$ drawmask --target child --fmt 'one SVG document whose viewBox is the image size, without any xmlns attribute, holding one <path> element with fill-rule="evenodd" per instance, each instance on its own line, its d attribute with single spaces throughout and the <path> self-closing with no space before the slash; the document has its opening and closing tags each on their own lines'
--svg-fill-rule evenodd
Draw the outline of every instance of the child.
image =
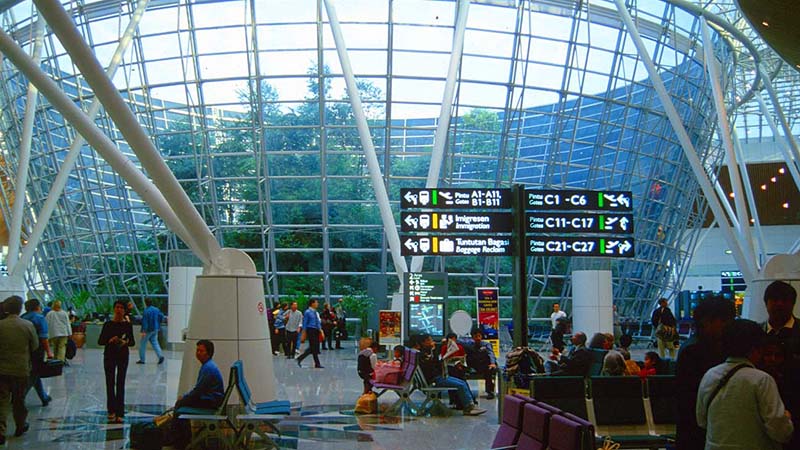
<svg viewBox="0 0 800 450">
<path fill-rule="evenodd" d="M 656 375 L 657 373 L 657 366 L 662 362 L 657 352 L 650 351 L 645 354 L 644 366 L 639 373 L 640 378 L 646 378 L 647 376 Z"/>
<path fill-rule="evenodd" d="M 359 347 L 360 351 L 358 355 L 357 366 L 358 375 L 363 381 L 364 388 L 363 395 L 372 391 L 372 383 L 371 381 L 374 376 L 375 368 L 377 364 L 377 356 L 376 352 L 378 347 L 377 343 L 373 343 L 372 339 L 364 336 L 359 342 Z"/>
<path fill-rule="evenodd" d="M 393 357 L 392 364 L 395 365 L 402 365 L 403 358 L 405 347 L 401 345 L 396 345 L 393 349 Z"/>
</svg>

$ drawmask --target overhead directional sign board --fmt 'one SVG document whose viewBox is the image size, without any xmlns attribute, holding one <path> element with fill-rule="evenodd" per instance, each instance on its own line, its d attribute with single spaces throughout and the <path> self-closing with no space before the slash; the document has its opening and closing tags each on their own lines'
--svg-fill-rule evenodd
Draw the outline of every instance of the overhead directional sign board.
<svg viewBox="0 0 800 450">
<path fill-rule="evenodd" d="M 511 215 L 507 213 L 456 212 L 401 212 L 401 232 L 410 232 L 439 231 L 453 233 L 510 233 L 512 229 Z"/>
<path fill-rule="evenodd" d="M 536 212 L 526 214 L 526 230 L 531 233 L 557 233 L 572 232 L 614 234 L 629 234 L 633 232 L 633 214 L 601 213 L 572 213 L 568 212 L 558 213 Z"/>
<path fill-rule="evenodd" d="M 401 209 L 425 208 L 434 209 L 511 209 L 511 189 L 407 189 L 403 188 L 401 192 Z"/>
<path fill-rule="evenodd" d="M 598 237 L 527 237 L 527 251 L 529 256 L 592 256 L 615 257 L 634 257 L 634 242 L 633 238 L 616 237 L 612 238 Z"/>
<path fill-rule="evenodd" d="M 537 210 L 545 211 L 558 210 L 581 210 L 604 211 L 616 211 L 625 212 L 632 211 L 632 195 L 630 191 L 598 191 L 576 190 L 527 190 L 526 195 L 526 210 Z"/>
<path fill-rule="evenodd" d="M 424 236 L 413 235 L 401 237 L 401 255 L 406 256 L 473 256 L 477 255 L 490 256 L 512 256 L 512 242 L 510 236 L 503 237 L 474 235 L 467 236 L 459 235 L 446 235 Z"/>
</svg>

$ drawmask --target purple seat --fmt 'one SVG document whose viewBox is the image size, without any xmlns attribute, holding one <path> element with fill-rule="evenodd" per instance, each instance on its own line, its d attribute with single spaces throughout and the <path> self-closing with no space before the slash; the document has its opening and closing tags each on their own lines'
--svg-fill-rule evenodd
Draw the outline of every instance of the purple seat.
<svg viewBox="0 0 800 450">
<path fill-rule="evenodd" d="M 574 421 L 567 417 L 560 415 L 553 415 L 550 419 L 548 432 L 549 434 L 549 448 L 552 450 L 578 450 L 582 449 L 582 425 Z"/>
<path fill-rule="evenodd" d="M 414 386 L 412 382 L 412 378 L 417 366 L 417 359 L 418 351 L 413 349 L 406 348 L 404 351 L 404 357 L 401 366 L 403 370 L 399 384 L 372 383 L 374 388 L 380 389 L 377 395 L 379 397 L 387 392 L 393 392 L 399 396 L 398 400 L 385 412 L 388 414 L 399 414 L 407 412 L 413 415 L 416 414 L 416 408 L 412 403 L 410 397 L 414 390 Z"/>
<path fill-rule="evenodd" d="M 502 416 L 503 420 L 492 444 L 492 448 L 504 447 L 516 445 L 520 436 L 523 414 L 525 403 L 522 399 L 507 394 L 504 400 L 503 412 Z"/>
<path fill-rule="evenodd" d="M 548 429 L 550 418 L 553 413 L 532 403 L 526 403 L 524 407 L 522 427 L 517 447 L 518 450 L 541 450 L 547 448 L 548 436 Z"/>
<path fill-rule="evenodd" d="M 582 443 L 580 448 L 585 449 L 594 449 L 596 442 L 594 425 L 589 421 L 573 414 L 569 413 L 563 413 L 564 416 L 580 425 L 581 429 L 581 433 L 580 438 Z"/>
</svg>

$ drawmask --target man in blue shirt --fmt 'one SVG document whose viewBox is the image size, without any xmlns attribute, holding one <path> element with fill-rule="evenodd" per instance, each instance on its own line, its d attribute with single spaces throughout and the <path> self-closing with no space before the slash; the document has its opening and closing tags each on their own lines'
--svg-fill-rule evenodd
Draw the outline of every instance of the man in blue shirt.
<svg viewBox="0 0 800 450">
<path fill-rule="evenodd" d="M 52 359 L 53 355 L 50 349 L 48 340 L 49 332 L 47 323 L 41 312 L 41 304 L 39 300 L 35 299 L 30 299 L 24 303 L 26 313 L 21 316 L 21 318 L 29 321 L 33 324 L 40 342 L 39 349 L 33 352 L 31 356 L 32 369 L 30 380 L 30 386 L 33 386 L 43 406 L 47 406 L 53 400 L 45 391 L 39 373 L 45 362 L 45 353 L 48 359 Z"/>
<path fill-rule="evenodd" d="M 197 382 L 193 389 L 179 398 L 175 405 L 176 409 L 182 407 L 189 407 L 211 409 L 215 409 L 219 407 L 224 397 L 224 384 L 222 375 L 218 367 L 212 358 L 214 353 L 214 346 L 213 342 L 204 339 L 198 341 L 196 345 L 196 358 L 202 364 L 198 374 Z"/>
<path fill-rule="evenodd" d="M 182 407 L 209 409 L 215 410 L 219 408 L 224 398 L 224 384 L 221 372 L 212 358 L 214 353 L 214 344 L 209 340 L 202 339 L 196 343 L 196 358 L 202 364 L 198 374 L 197 381 L 193 389 L 179 398 L 175 404 L 175 411 Z M 189 420 L 176 420 L 170 434 L 174 438 L 173 447 L 179 449 L 185 448 L 191 439 L 191 428 Z"/>
<path fill-rule="evenodd" d="M 301 343 L 308 339 L 309 345 L 305 352 L 296 361 L 300 368 L 302 360 L 309 355 L 312 355 L 315 363 L 315 368 L 322 368 L 318 357 L 321 339 L 324 339 L 324 333 L 321 328 L 321 321 L 317 310 L 318 304 L 318 300 L 312 299 L 309 304 L 308 308 L 303 315 Z"/>
<path fill-rule="evenodd" d="M 159 332 L 161 323 L 165 316 L 157 307 L 153 306 L 151 299 L 145 299 L 145 303 L 146 307 L 143 314 L 141 329 L 141 344 L 139 350 L 139 359 L 136 364 L 145 364 L 145 359 L 147 342 L 149 341 L 158 357 L 158 364 L 164 363 L 164 357 L 158 341 Z"/>
<path fill-rule="evenodd" d="M 483 377 L 485 381 L 487 396 L 488 400 L 495 398 L 495 380 L 497 372 L 497 363 L 493 348 L 491 343 L 483 340 L 483 336 L 482 331 L 478 328 L 474 328 L 471 332 L 471 339 L 459 339 L 458 343 L 463 345 L 467 355 L 466 358 L 467 366 Z"/>
</svg>

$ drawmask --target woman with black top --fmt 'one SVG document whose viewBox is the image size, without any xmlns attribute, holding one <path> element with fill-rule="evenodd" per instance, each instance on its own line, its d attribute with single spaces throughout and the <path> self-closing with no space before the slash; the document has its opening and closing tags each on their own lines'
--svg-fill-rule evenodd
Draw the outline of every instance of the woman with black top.
<svg viewBox="0 0 800 450">
<path fill-rule="evenodd" d="M 98 342 L 100 346 L 105 346 L 104 355 L 104 366 L 106 382 L 108 419 L 109 423 L 122 423 L 124 415 L 124 402 L 125 380 L 129 358 L 129 348 L 135 345 L 134 336 L 131 322 L 125 320 L 126 303 L 122 301 L 115 301 L 114 306 L 114 314 L 113 319 L 104 323 Z"/>
</svg>

